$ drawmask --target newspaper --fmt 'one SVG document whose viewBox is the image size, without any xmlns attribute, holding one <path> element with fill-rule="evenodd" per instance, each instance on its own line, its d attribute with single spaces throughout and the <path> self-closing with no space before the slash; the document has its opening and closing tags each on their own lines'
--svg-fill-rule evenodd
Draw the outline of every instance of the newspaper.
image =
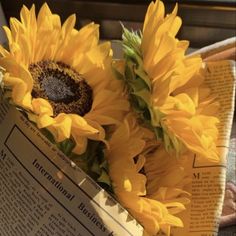
<svg viewBox="0 0 236 236">
<path fill-rule="evenodd" d="M 220 104 L 220 115 L 219 138 L 217 145 L 217 147 L 220 153 L 220 163 L 218 164 L 207 161 L 203 162 L 194 158 L 196 157 L 189 158 L 188 168 L 187 170 L 192 181 L 188 190 L 191 194 L 191 203 L 187 206 L 187 210 L 183 212 L 180 216 L 184 223 L 184 228 L 176 229 L 173 230 L 172 235 L 177 236 L 217 236 L 218 232 L 219 222 L 222 210 L 226 175 L 226 157 L 228 152 L 230 136 L 234 112 L 235 94 L 235 83 L 236 77 L 235 72 L 236 66 L 234 61 L 221 61 L 217 62 L 208 62 L 206 65 L 206 72 L 207 70 L 206 79 L 208 84 L 211 88 L 213 93 L 216 94 Z"/>
<path fill-rule="evenodd" d="M 110 196 L 95 183 L 78 168 L 76 167 L 40 133 L 38 129 L 29 122 L 22 113 L 19 112 L 14 108 L 3 102 L 0 105 L 0 220 L 0 236 L 71 236 L 104 235 L 108 236 L 119 235 L 141 236 L 143 232 L 143 228 Z"/>
<path fill-rule="evenodd" d="M 219 42 L 217 42 L 213 44 L 202 48 L 196 51 L 196 50 L 191 53 L 190 55 L 198 53 L 199 54 L 201 54 L 201 57 L 205 60 L 206 58 L 210 58 L 210 57 L 226 51 L 230 49 L 231 49 L 235 48 L 236 44 L 236 36 L 234 37 L 228 38 Z M 234 60 L 236 59 L 234 55 L 234 58 L 231 59 Z M 221 60 L 223 60 L 222 58 Z"/>
<path fill-rule="evenodd" d="M 144 232 L 143 228 L 117 202 L 82 171 L 77 167 L 41 134 L 39 130 L 28 121 L 23 114 L 2 100 L 0 104 L 0 217 L 0 236 L 51 236 L 55 235 L 60 236 L 114 235 L 121 236 L 131 235 L 136 236 L 141 236 Z M 191 184 L 187 190 L 192 194 L 191 201 L 186 210 L 178 216 L 184 221 L 184 228 L 174 228 L 170 234 L 174 236 L 217 236 L 218 225 L 222 207 L 225 183 L 226 159 L 233 116 L 235 93 L 235 63 L 231 61 L 222 61 L 220 62 L 210 62 L 206 63 L 207 82 L 219 99 L 221 105 L 220 118 L 221 122 L 218 148 L 221 154 L 221 160 L 219 164 L 200 161 L 193 156 L 189 158 L 187 170 L 192 180 Z"/>
</svg>

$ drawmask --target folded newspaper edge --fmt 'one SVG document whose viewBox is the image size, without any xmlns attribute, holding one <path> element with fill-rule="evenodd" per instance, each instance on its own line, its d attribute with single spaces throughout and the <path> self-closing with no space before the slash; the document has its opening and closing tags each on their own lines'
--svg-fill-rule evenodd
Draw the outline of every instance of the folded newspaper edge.
<svg viewBox="0 0 236 236">
<path fill-rule="evenodd" d="M 223 51 L 236 46 L 236 37 L 232 37 L 227 39 L 226 39 L 208 46 L 206 46 L 189 54 L 189 56 L 196 54 L 201 54 L 202 58 L 205 58 L 211 56 L 215 54 Z"/>
</svg>

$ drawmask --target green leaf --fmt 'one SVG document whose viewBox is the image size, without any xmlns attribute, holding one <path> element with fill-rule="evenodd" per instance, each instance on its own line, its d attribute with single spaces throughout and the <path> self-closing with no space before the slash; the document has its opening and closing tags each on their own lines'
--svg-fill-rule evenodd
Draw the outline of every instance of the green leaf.
<svg viewBox="0 0 236 236">
<path fill-rule="evenodd" d="M 134 72 L 135 63 L 134 65 L 134 63 L 130 61 L 126 61 L 125 72 L 125 77 L 124 77 L 126 81 L 126 82 L 130 83 L 134 81 L 132 80 L 134 80 L 136 76 Z"/>
<path fill-rule="evenodd" d="M 71 156 L 70 155 L 72 152 L 75 146 L 75 143 L 73 139 L 67 139 L 57 144 L 58 148 L 67 156 Z"/>
<path fill-rule="evenodd" d="M 56 143 L 54 138 L 52 134 L 48 129 L 44 128 L 39 130 L 41 131 L 41 133 L 53 144 L 55 144 Z"/>
<path fill-rule="evenodd" d="M 154 132 L 155 134 L 157 139 L 159 140 L 163 140 L 164 138 L 163 129 L 160 127 L 154 127 Z"/>
<path fill-rule="evenodd" d="M 150 103 L 150 96 L 151 98 L 150 92 L 145 89 L 140 90 L 132 93 L 135 94 L 133 95 L 140 97 L 146 104 L 147 107 Z"/>
<path fill-rule="evenodd" d="M 144 81 L 147 86 L 150 92 L 151 90 L 151 82 L 148 76 L 144 70 L 142 66 L 142 65 L 139 64 L 139 65 L 138 69 L 135 69 L 135 71 L 136 75 L 137 75 Z"/>
<path fill-rule="evenodd" d="M 111 185 L 110 178 L 106 171 L 103 169 L 102 168 L 101 174 L 97 180 L 99 182 L 107 184 L 108 186 Z"/>
<path fill-rule="evenodd" d="M 91 168 L 90 171 L 97 174 L 99 176 L 101 174 L 101 170 L 100 166 L 98 162 L 98 159 L 94 158 L 91 164 Z"/>
<path fill-rule="evenodd" d="M 108 165 L 103 151 L 105 147 L 103 142 L 102 142 L 90 140 L 89 139 L 86 151 L 82 155 L 78 155 L 74 153 L 71 153 L 70 158 L 73 161 L 84 171 L 100 185 L 103 187 L 106 186 L 106 188 L 110 191 L 112 191 L 111 182 L 108 174 L 107 177 L 104 172 L 108 173 Z"/>
<path fill-rule="evenodd" d="M 153 127 L 160 127 L 161 125 L 161 119 L 164 118 L 165 114 L 163 113 L 156 107 L 151 106 L 149 109 L 150 110 L 151 118 L 151 123 Z"/>
</svg>

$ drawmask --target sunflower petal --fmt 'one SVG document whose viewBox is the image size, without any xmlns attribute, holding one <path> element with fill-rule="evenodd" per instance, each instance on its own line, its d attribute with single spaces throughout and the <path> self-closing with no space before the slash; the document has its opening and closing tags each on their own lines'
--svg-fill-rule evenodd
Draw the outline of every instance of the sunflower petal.
<svg viewBox="0 0 236 236">
<path fill-rule="evenodd" d="M 47 100 L 40 98 L 36 98 L 38 99 L 33 99 L 32 101 L 32 105 L 34 113 L 39 114 L 47 114 L 49 116 L 53 116 L 53 110 L 51 105 Z"/>
</svg>

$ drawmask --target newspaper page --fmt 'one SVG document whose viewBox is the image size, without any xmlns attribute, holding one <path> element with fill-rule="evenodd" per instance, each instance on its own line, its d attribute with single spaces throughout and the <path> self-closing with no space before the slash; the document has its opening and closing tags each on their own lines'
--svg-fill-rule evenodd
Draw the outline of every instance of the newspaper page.
<svg viewBox="0 0 236 236">
<path fill-rule="evenodd" d="M 189 159 L 187 170 L 191 179 L 191 184 L 188 190 L 191 194 L 191 203 L 187 206 L 187 210 L 183 212 L 180 216 L 184 223 L 184 228 L 177 228 L 172 231 L 172 236 L 217 236 L 220 216 L 221 216 L 225 186 L 226 170 L 226 156 L 228 152 L 230 136 L 234 112 L 235 94 L 235 61 L 220 61 L 218 62 L 208 62 L 206 65 L 206 80 L 212 91 L 217 97 L 220 103 L 220 113 L 219 138 L 217 146 L 220 153 L 220 163 L 203 162 L 193 157 Z"/>
<path fill-rule="evenodd" d="M 96 236 L 141 236 L 143 233 L 143 228 L 119 204 L 82 171 L 76 167 L 53 145 L 40 133 L 38 129 L 29 122 L 22 113 L 18 112 L 15 108 L 1 101 L 0 106 L 0 216 L 0 236 L 87 236 L 91 235 Z"/>
</svg>

